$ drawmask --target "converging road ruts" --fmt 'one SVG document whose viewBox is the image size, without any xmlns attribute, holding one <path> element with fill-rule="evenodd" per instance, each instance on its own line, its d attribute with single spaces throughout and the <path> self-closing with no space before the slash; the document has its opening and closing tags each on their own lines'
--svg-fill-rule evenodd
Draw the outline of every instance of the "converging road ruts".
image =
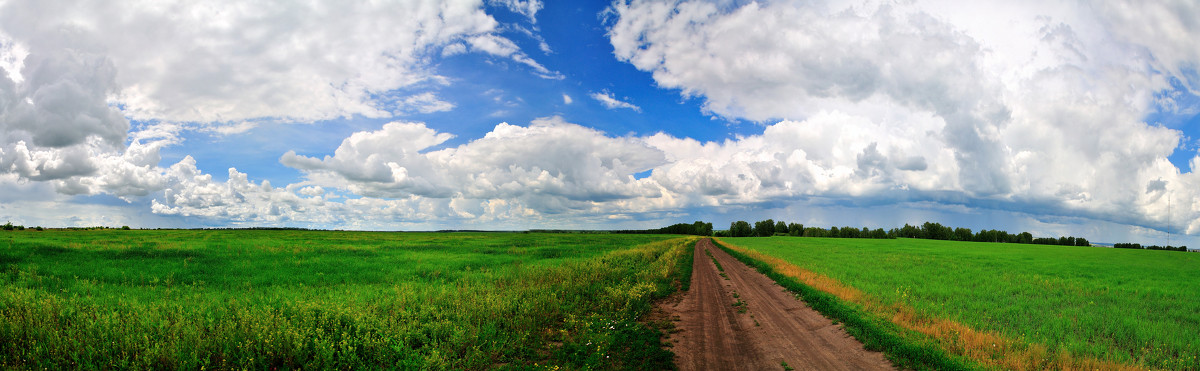
<svg viewBox="0 0 1200 371">
<path fill-rule="evenodd" d="M 691 288 L 680 302 L 664 309 L 680 318 L 675 327 L 679 330 L 670 336 L 677 364 L 681 370 L 784 370 L 784 364 L 795 370 L 893 370 L 891 363 L 880 353 L 865 350 L 861 344 L 827 319 L 768 278 L 735 259 L 718 248 L 707 238 L 696 243 Z M 721 273 L 713 262 L 714 257 L 725 271 Z"/>
</svg>

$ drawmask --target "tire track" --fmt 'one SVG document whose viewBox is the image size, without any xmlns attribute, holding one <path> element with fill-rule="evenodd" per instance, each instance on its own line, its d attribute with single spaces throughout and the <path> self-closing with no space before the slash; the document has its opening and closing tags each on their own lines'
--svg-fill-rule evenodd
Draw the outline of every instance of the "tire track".
<svg viewBox="0 0 1200 371">
<path fill-rule="evenodd" d="M 702 239 L 695 246 L 691 288 L 680 302 L 664 309 L 680 318 L 675 327 L 680 330 L 670 336 L 677 363 L 681 370 L 744 370 L 783 369 L 783 364 L 797 370 L 893 370 L 891 363 L 880 353 L 865 350 L 861 344 L 843 331 L 841 327 L 812 309 L 776 283 L 717 248 L 709 239 Z M 725 272 L 719 272 L 712 259 L 719 262 Z M 735 306 L 739 301 L 745 304 Z"/>
</svg>

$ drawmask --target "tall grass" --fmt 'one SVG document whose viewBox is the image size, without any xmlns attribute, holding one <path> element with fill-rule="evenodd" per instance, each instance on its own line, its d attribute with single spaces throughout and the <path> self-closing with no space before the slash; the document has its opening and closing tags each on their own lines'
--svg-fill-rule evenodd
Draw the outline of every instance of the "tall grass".
<svg viewBox="0 0 1200 371">
<path fill-rule="evenodd" d="M 24 368 L 385 368 L 460 369 L 552 367 L 585 368 L 670 368 L 671 354 L 659 348 L 659 334 L 636 320 L 648 311 L 652 300 L 669 294 L 678 286 L 680 261 L 687 259 L 694 239 L 648 236 L 508 234 L 413 234 L 350 232 L 255 231 L 27 231 L 2 234 L 12 245 L 0 251 L 0 366 Z"/>
<path fill-rule="evenodd" d="M 795 265 L 794 275 L 812 281 L 829 280 L 844 300 L 856 303 L 876 316 L 937 338 L 943 348 L 985 364 L 1010 369 L 1113 369 L 1117 368 L 1200 369 L 1200 302 L 1200 254 L 1060 246 L 1043 246 L 901 239 L 897 240 L 858 240 L 771 238 L 747 239 L 729 238 L 726 242 L 782 260 L 777 266 Z"/>
</svg>

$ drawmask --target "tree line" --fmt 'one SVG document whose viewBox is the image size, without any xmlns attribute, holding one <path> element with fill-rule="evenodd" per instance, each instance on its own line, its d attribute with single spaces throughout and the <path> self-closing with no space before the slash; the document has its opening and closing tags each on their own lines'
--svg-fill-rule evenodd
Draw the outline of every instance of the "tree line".
<svg viewBox="0 0 1200 371">
<path fill-rule="evenodd" d="M 22 231 L 26 230 L 26 227 L 22 225 L 14 225 L 11 221 L 4 224 L 0 226 L 0 230 L 11 231 Z M 44 229 L 40 226 L 35 227 L 30 227 L 29 229 L 38 231 L 42 231 Z"/>
<path fill-rule="evenodd" d="M 926 222 L 919 226 L 906 224 L 902 227 L 888 230 L 850 227 L 832 227 L 828 229 L 817 227 L 807 227 L 802 224 L 767 219 L 753 224 L 741 220 L 733 222 L 728 230 L 714 232 L 717 237 L 764 237 L 777 235 L 803 237 L 862 238 L 881 239 L 910 238 L 957 241 L 988 242 L 1073 246 L 1091 246 L 1090 242 L 1084 237 L 1065 236 L 1057 238 L 1035 238 L 1029 231 L 1015 234 L 1005 231 L 988 229 L 975 232 L 968 228 L 954 228 L 931 222 Z"/>
<path fill-rule="evenodd" d="M 1015 234 L 1006 231 L 996 230 L 982 230 L 973 234 L 970 228 L 954 228 L 931 222 L 926 222 L 920 226 L 912 226 L 907 224 L 899 229 L 893 229 L 898 237 L 957 241 L 994 242 L 1028 244 L 1073 246 L 1091 246 L 1090 242 L 1085 238 L 1081 237 L 1065 236 L 1057 238 L 1035 238 L 1030 232 L 1023 232 Z"/>
<path fill-rule="evenodd" d="M 714 232 L 712 223 L 708 223 L 701 221 L 697 221 L 691 224 L 680 223 L 657 229 L 637 230 L 618 230 L 610 231 L 611 233 L 628 234 L 676 234 L 706 236 L 712 236 Z"/>
<path fill-rule="evenodd" d="M 1112 246 L 1115 248 L 1138 249 L 1156 250 L 1177 251 L 1187 252 L 1188 250 L 1187 246 L 1163 246 L 1155 245 L 1143 246 L 1137 243 L 1116 243 Z"/>
<path fill-rule="evenodd" d="M 835 226 L 828 229 L 816 227 L 808 227 L 798 223 L 789 223 L 767 219 L 767 220 L 757 222 L 752 226 L 746 221 L 737 221 L 732 223 L 729 230 L 723 231 L 716 231 L 715 235 L 719 237 L 763 237 L 779 235 L 785 236 L 806 237 L 862 238 L 876 238 L 881 239 L 894 238 L 881 228 L 873 230 L 864 227 L 860 229 L 847 226 L 840 228 Z"/>
</svg>

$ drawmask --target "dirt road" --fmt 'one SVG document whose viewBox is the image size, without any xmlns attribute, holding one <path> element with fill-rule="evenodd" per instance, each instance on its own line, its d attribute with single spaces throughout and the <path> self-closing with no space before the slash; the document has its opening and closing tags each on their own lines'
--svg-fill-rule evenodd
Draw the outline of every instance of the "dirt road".
<svg viewBox="0 0 1200 371">
<path fill-rule="evenodd" d="M 666 304 L 666 311 L 680 318 L 675 327 L 680 330 L 669 336 L 680 370 L 784 370 L 783 363 L 796 370 L 890 370 L 894 369 L 881 353 L 866 351 L 861 344 L 844 332 L 841 327 L 824 317 L 768 278 L 738 261 L 713 245 L 709 239 L 696 243 L 691 289 L 677 304 Z M 710 252 L 725 270 L 720 272 L 706 251 Z"/>
</svg>

